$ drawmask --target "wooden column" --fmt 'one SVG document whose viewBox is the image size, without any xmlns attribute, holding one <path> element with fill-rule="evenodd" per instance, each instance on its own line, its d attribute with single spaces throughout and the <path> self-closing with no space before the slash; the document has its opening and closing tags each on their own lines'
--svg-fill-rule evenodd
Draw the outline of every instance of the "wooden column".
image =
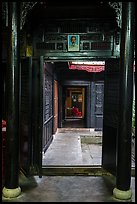
<svg viewBox="0 0 137 204">
<path fill-rule="evenodd" d="M 113 192 L 115 197 L 121 199 L 125 199 L 123 200 L 130 199 L 130 198 L 132 194 L 130 189 L 131 175 L 131 145 L 132 117 L 132 113 L 133 91 L 133 73 L 134 51 L 134 23 L 135 19 L 134 12 L 134 8 L 135 6 L 133 2 L 122 2 L 122 24 L 121 39 L 120 62 L 120 87 L 119 116 L 118 139 L 117 166 L 116 187 Z"/>
<path fill-rule="evenodd" d="M 7 124 L 6 129 L 6 159 L 5 164 L 6 168 L 5 175 L 5 186 L 3 189 L 3 195 L 6 197 L 16 197 L 20 194 L 21 190 L 19 186 L 19 73 L 20 57 L 19 40 L 20 18 L 20 14 L 19 3 L 17 2 L 8 2 L 8 48 L 7 65 L 6 86 L 6 105 L 7 109 L 6 120 Z"/>
</svg>

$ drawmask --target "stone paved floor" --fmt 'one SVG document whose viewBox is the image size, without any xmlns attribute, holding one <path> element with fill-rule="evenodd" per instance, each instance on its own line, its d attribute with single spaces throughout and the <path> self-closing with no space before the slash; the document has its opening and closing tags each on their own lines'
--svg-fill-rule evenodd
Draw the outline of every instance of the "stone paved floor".
<svg viewBox="0 0 137 204">
<path fill-rule="evenodd" d="M 27 178 L 21 175 L 19 184 L 21 188 L 21 194 L 16 198 L 8 198 L 2 197 L 2 202 L 122 202 L 113 198 L 113 190 L 115 186 L 115 178 L 110 175 L 105 175 L 101 176 L 42 176 L 42 178 L 35 176 Z M 48 150 L 47 150 L 45 155 L 43 155 L 43 165 L 65 165 L 92 165 L 97 164 L 101 165 L 101 158 L 102 146 L 99 141 L 99 144 L 88 144 L 84 141 L 81 142 L 81 139 L 87 139 L 87 137 L 92 135 L 101 137 L 101 132 L 94 132 L 87 129 L 82 128 L 79 132 L 79 128 L 75 128 L 75 132 L 73 128 L 69 129 L 61 128 L 58 132 L 54 137 L 54 139 Z M 135 177 L 131 177 L 131 183 L 132 197 L 130 202 L 135 202 Z"/>
<path fill-rule="evenodd" d="M 115 182 L 113 177 L 105 176 L 100 177 L 96 176 L 97 177 L 89 176 L 44 176 L 41 178 L 40 178 L 36 176 L 32 177 L 28 178 L 30 179 L 22 178 L 20 180 L 20 186 L 22 190 L 20 195 L 16 198 L 12 198 L 12 199 L 2 197 L 2 202 L 122 202 L 117 200 L 113 197 L 113 190 L 115 186 Z M 132 177 L 131 180 L 132 198 L 129 202 L 135 202 L 135 178 Z"/>
<path fill-rule="evenodd" d="M 100 131 L 94 131 L 90 129 L 86 128 L 59 128 L 57 134 L 54 135 L 54 138 L 51 144 L 45 153 L 45 155 L 43 152 L 43 165 L 65 165 L 63 166 L 70 165 L 101 165 L 102 153 L 102 132 Z M 135 165 L 135 161 L 133 159 L 132 161 L 132 167 L 136 166 Z M 91 139 L 94 138 L 94 140 L 92 144 Z"/>
<path fill-rule="evenodd" d="M 60 129 L 59 129 L 57 134 L 55 134 L 54 138 L 51 144 L 45 153 L 45 155 L 43 152 L 43 165 L 101 165 L 102 149 L 102 145 L 97 143 L 93 144 L 89 144 L 86 142 L 82 142 L 82 137 L 89 137 L 97 135 L 101 138 L 102 133 L 100 132 L 94 132 L 89 130 L 91 129 L 87 129 L 81 128 L 82 129 L 77 128 L 73 129 L 74 128 L 62 128 Z"/>
</svg>

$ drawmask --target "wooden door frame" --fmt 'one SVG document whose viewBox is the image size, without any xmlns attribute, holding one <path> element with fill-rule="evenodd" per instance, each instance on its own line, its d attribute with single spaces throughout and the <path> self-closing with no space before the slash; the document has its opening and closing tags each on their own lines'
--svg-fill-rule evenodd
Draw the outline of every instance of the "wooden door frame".
<svg viewBox="0 0 137 204">
<path fill-rule="evenodd" d="M 90 87 L 90 82 L 84 81 L 66 81 L 68 80 L 64 81 L 61 87 L 59 88 L 62 89 L 64 88 L 62 87 L 81 87 L 85 88 L 85 116 L 86 124 L 86 128 L 90 128 L 90 123 L 91 125 L 90 119 L 91 121 L 90 113 L 91 115 L 90 105 L 89 101 L 88 101 L 90 97 L 90 91 L 91 85 Z M 62 125 L 62 116 L 60 115 L 62 111 L 61 109 L 64 108 L 60 105 L 59 108 L 59 126 L 61 129 Z M 62 101 L 62 97 L 61 94 L 62 90 L 60 90 L 59 93 L 59 104 L 61 104 L 63 103 Z"/>
</svg>

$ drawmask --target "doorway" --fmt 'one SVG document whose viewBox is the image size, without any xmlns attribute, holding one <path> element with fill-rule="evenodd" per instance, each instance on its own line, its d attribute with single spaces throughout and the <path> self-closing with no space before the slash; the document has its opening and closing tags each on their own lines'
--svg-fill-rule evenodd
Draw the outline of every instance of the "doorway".
<svg viewBox="0 0 137 204">
<path fill-rule="evenodd" d="M 94 77 L 94 73 L 88 73 L 85 71 L 73 70 L 69 70 L 68 67 L 64 67 L 69 63 L 60 62 L 56 63 L 54 61 L 54 67 L 53 63 L 47 63 L 46 66 L 48 69 L 48 66 L 53 67 L 53 70 L 57 70 L 56 75 L 56 79 L 54 76 L 54 84 L 57 80 L 56 84 L 58 87 L 58 91 L 53 90 L 54 96 L 57 100 L 53 106 L 53 114 L 57 109 L 59 114 L 56 114 L 56 120 L 53 121 L 53 130 L 55 130 L 51 142 L 47 149 L 43 152 L 42 159 L 42 167 L 47 168 L 50 166 L 85 166 L 97 166 L 101 167 L 102 153 L 102 131 L 96 131 L 91 127 L 91 108 L 95 109 L 91 103 L 93 102 L 95 106 L 95 98 L 96 94 L 92 95 L 92 90 L 94 93 L 95 86 L 93 86 Z M 58 128 L 54 128 L 54 123 L 56 126 L 58 120 Z M 55 107 L 58 103 L 58 109 Z M 92 117 L 96 117 L 93 113 Z M 45 92 L 46 97 L 48 96 Z M 48 85 L 50 83 L 47 81 Z"/>
<path fill-rule="evenodd" d="M 70 118 L 84 118 L 85 106 L 85 100 L 84 102 L 85 94 L 85 90 L 86 89 L 77 87 L 75 88 L 68 88 L 70 87 L 66 88 L 66 92 L 65 107 L 65 119 Z"/>
<path fill-rule="evenodd" d="M 85 164 L 76 162 L 74 155 L 75 154 L 76 158 L 81 155 L 80 153 L 81 141 L 83 142 L 87 141 L 87 136 L 93 134 L 98 133 L 98 131 L 92 131 L 91 123 L 89 125 L 90 118 L 88 117 L 93 115 L 90 107 L 89 98 L 93 103 L 93 96 L 90 91 L 96 89 L 92 88 L 95 86 L 95 77 L 91 74 L 76 70 L 75 75 L 70 72 L 70 77 L 62 71 L 59 70 L 59 76 L 53 77 L 53 71 L 52 67 L 53 63 L 45 63 L 46 61 L 42 56 L 39 61 L 36 59 L 32 61 L 32 58 L 23 59 L 21 64 L 22 76 L 26 81 L 22 79 L 21 90 L 22 88 L 21 103 L 20 122 L 22 130 L 21 133 L 21 165 L 24 170 L 29 173 L 31 165 L 40 169 L 41 174 L 46 174 L 48 166 L 53 166 L 54 171 L 56 171 L 55 166 L 64 166 L 64 164 L 58 162 L 55 164 L 56 159 L 60 158 L 61 160 L 66 159 L 71 155 L 71 161 L 73 164 L 69 164 L 65 163 L 65 165 L 69 165 L 69 169 L 74 164 L 78 167 Z M 116 167 L 116 155 L 117 145 L 116 145 L 118 117 L 117 111 L 118 103 L 119 62 L 118 59 L 110 59 L 106 61 L 105 72 L 104 95 L 103 102 L 104 100 L 103 117 L 103 135 L 101 135 L 102 140 L 101 149 L 102 147 L 101 156 L 101 163 L 98 167 L 103 167 L 114 174 Z M 73 83 L 73 87 L 81 87 L 85 88 L 85 104 L 86 128 L 81 128 L 81 130 L 78 134 L 78 128 L 69 128 L 69 131 L 64 130 L 59 124 L 63 117 L 61 116 L 66 112 L 62 113 L 63 107 L 63 101 L 65 98 L 63 94 L 63 88 L 72 87 L 72 81 Z M 59 80 L 57 84 L 58 90 L 57 98 L 56 96 L 54 101 L 58 101 L 58 114 L 53 115 L 54 106 L 53 103 L 53 86 L 53 80 Z M 58 117 L 57 135 L 53 134 L 53 119 Z M 61 145 L 54 149 L 52 145 L 63 139 L 61 138 L 65 138 L 65 145 Z M 97 101 L 100 102 L 100 93 L 101 87 L 100 83 L 96 86 L 98 94 L 96 97 Z M 53 156 L 47 155 L 50 148 L 55 151 Z M 88 165 L 86 161 L 84 168 L 87 168 L 87 165 L 91 167 L 97 164 L 90 162 Z M 45 154 L 43 154 L 43 143 L 45 146 Z M 101 79 L 101 75 L 98 75 L 98 83 Z M 27 111 L 30 106 L 33 111 Z M 27 144 L 27 150 L 22 148 Z M 27 90 L 28 91 L 24 99 L 23 97 Z M 72 148 L 74 144 L 76 144 L 76 148 Z M 92 159 L 91 151 L 89 157 Z M 47 159 L 52 162 L 48 164 Z M 75 137 L 75 142 L 71 139 Z M 88 152 L 85 148 L 83 152 Z M 112 95 L 113 97 L 113 107 L 112 104 Z M 59 66 L 63 63 L 60 61 Z M 27 74 L 26 70 L 31 73 Z M 47 142 L 45 145 L 42 141 Z M 82 77 L 77 73 L 81 73 Z M 77 75 L 77 79 L 73 77 Z M 29 106 L 25 105 L 29 102 Z M 101 110 L 100 106 L 96 106 Z M 60 137 L 57 137 L 59 132 Z M 66 151 L 69 150 L 71 154 Z M 84 77 L 87 79 L 84 81 Z M 94 81 L 90 81 L 91 78 Z M 113 91 L 115 86 L 115 92 Z M 64 146 L 68 144 L 68 147 Z M 63 65 L 64 70 L 64 64 Z"/>
<path fill-rule="evenodd" d="M 85 123 L 85 88 L 83 87 L 64 87 L 65 102 L 65 106 L 62 107 L 65 107 L 65 115 L 64 119 L 62 123 L 62 127 L 69 128 L 84 128 L 86 124 Z"/>
</svg>

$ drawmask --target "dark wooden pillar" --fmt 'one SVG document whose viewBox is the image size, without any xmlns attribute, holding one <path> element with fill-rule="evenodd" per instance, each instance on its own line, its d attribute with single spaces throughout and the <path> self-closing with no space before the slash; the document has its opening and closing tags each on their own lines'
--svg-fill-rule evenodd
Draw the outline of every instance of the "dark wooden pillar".
<svg viewBox="0 0 137 204">
<path fill-rule="evenodd" d="M 21 190 L 20 191 L 19 182 L 19 77 L 20 57 L 19 40 L 20 18 L 20 10 L 19 8 L 20 6 L 18 2 L 8 2 L 8 48 L 7 65 L 6 86 L 6 93 L 7 95 L 6 100 L 7 98 L 6 104 L 7 108 L 6 119 L 7 124 L 6 129 L 6 156 L 5 167 L 6 165 L 5 172 L 5 186 L 3 189 L 3 193 L 5 197 L 15 197 L 19 195 Z"/>
<path fill-rule="evenodd" d="M 114 190 L 114 194 L 117 198 L 124 199 L 129 199 L 131 196 L 130 186 L 131 178 L 131 135 L 132 127 L 132 112 L 133 90 L 133 73 L 134 51 L 134 23 L 135 19 L 134 12 L 134 6 L 135 6 L 133 2 L 122 2 L 122 24 L 121 39 L 120 62 L 120 94 L 119 117 L 118 138 L 117 167 L 116 185 L 116 189 Z"/>
</svg>

